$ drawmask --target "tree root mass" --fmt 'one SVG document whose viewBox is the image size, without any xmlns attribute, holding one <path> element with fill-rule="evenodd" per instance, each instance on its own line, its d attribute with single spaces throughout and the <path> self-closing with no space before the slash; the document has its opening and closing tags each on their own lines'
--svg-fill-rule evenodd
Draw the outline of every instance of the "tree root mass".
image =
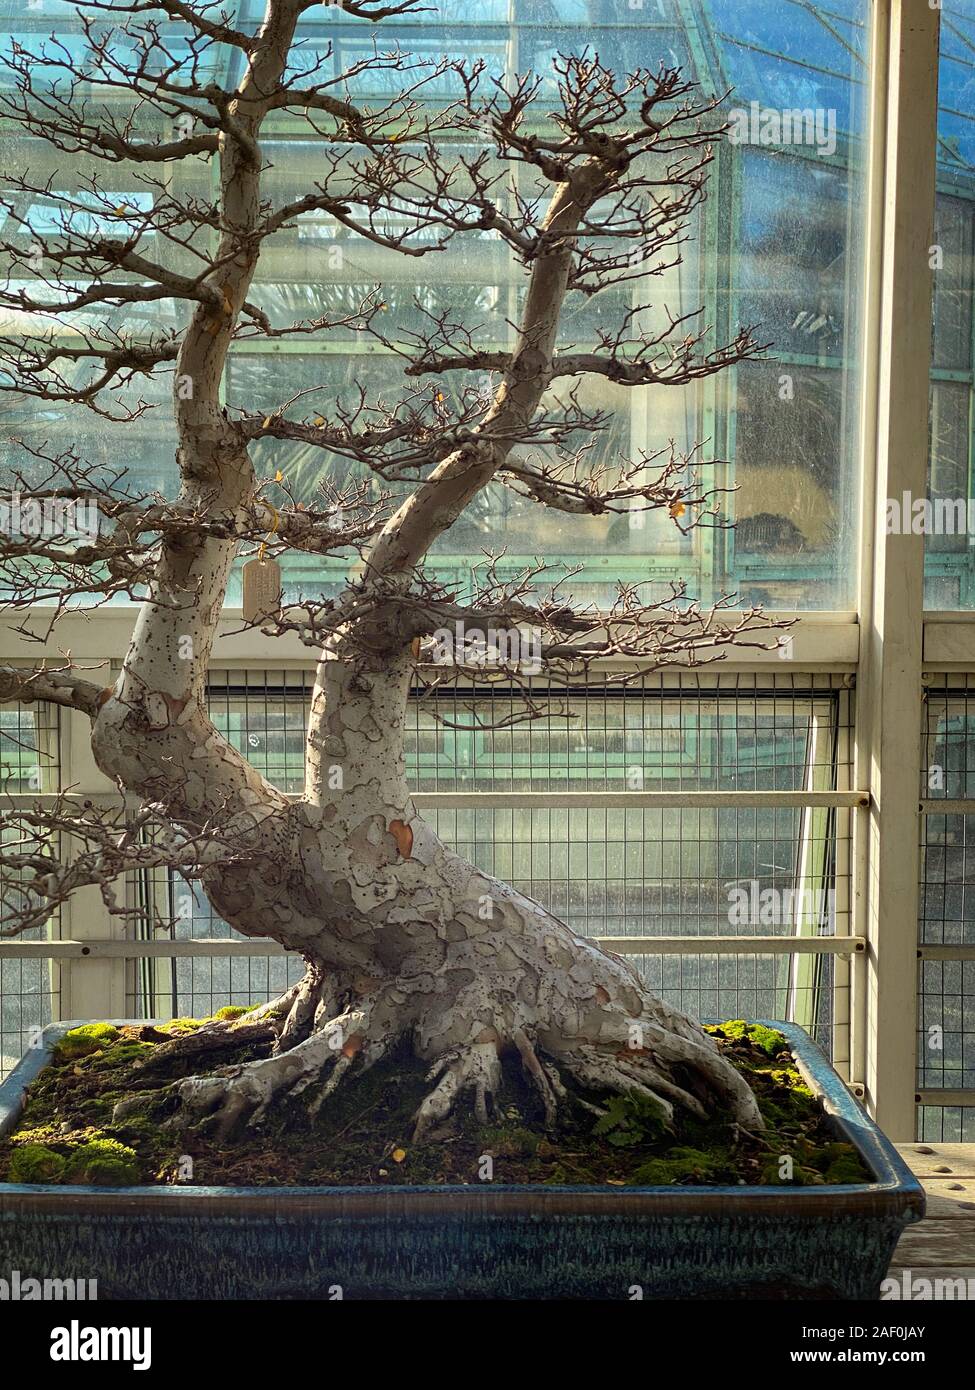
<svg viewBox="0 0 975 1390">
<path fill-rule="evenodd" d="M 0 1181 L 102 1182 L 249 1186 L 510 1183 L 639 1185 L 814 1184 L 870 1180 L 851 1146 L 841 1141 L 799 1075 L 781 1035 L 738 1021 L 709 1031 L 722 1058 L 747 1080 L 757 1099 L 764 1127 L 751 1131 L 723 1118 L 666 1108 L 640 1086 L 625 1086 L 626 1060 L 620 1057 L 621 1079 L 607 1088 L 540 1058 L 526 1037 L 501 1053 L 487 1040 L 428 1069 L 402 1040 L 366 1067 L 363 1048 L 329 1047 L 335 1030 L 321 1029 L 288 1051 L 275 1052 L 277 1032 L 265 1018 L 184 1020 L 160 1028 L 91 1026 L 85 1036 L 68 1035 L 51 1065 L 32 1086 L 19 1129 L 0 1145 Z M 321 1055 L 324 1084 L 309 1085 L 308 1059 L 313 1051 Z M 186 1096 L 194 1101 L 195 1123 L 187 1124 Z M 463 1092 L 472 1103 L 461 1107 L 451 1103 Z M 227 1092 L 227 1079 L 249 1078 Z"/>
</svg>

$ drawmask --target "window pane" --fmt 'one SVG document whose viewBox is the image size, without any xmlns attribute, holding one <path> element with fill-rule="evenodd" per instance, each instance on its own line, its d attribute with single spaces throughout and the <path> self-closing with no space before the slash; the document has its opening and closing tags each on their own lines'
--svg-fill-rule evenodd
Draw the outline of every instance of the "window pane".
<svg viewBox="0 0 975 1390">
<path fill-rule="evenodd" d="M 561 341 L 582 351 L 638 307 L 640 329 L 652 333 L 665 314 L 699 314 L 709 351 L 729 341 L 747 323 L 770 345 L 768 362 L 682 388 L 623 388 L 600 378 L 575 378 L 581 404 L 607 416 L 590 455 L 591 464 L 613 467 L 670 448 L 701 451 L 703 484 L 717 489 L 719 521 L 684 535 L 667 516 L 617 513 L 589 517 L 544 509 L 498 481 L 438 543 L 428 563 L 450 583 L 463 582 L 483 552 L 504 550 L 512 573 L 539 558 L 578 571 L 572 592 L 585 601 L 610 602 L 618 580 L 644 584 L 647 598 L 666 595 L 677 578 L 706 601 L 728 591 L 797 609 L 851 607 L 855 580 L 858 298 L 868 0 L 784 7 L 780 0 L 645 0 L 637 6 L 612 0 L 445 0 L 434 12 L 396 17 L 376 27 L 331 6 L 309 6 L 302 15 L 295 73 L 321 60 L 320 79 L 359 59 L 375 41 L 424 57 L 480 57 L 491 75 L 533 70 L 540 76 L 539 112 L 550 110 L 556 97 L 555 56 L 593 46 L 617 70 L 677 64 L 711 96 L 735 89 L 724 110 L 738 134 L 717 147 L 707 203 L 690 228 L 680 263 L 656 278 L 568 299 Z M 394 342 L 416 329 L 426 314 L 450 311 L 484 347 L 506 348 L 524 291 L 525 270 L 493 233 L 457 240 L 447 251 L 419 260 L 398 255 L 317 214 L 303 217 L 265 246 L 251 297 L 279 328 L 320 313 L 350 312 L 379 283 L 386 305 L 384 328 Z M 298 389 L 321 387 L 290 413 L 329 415 L 338 391 L 395 401 L 405 387 L 399 358 L 377 352 L 351 327 L 238 350 L 225 380 L 228 407 L 272 411 Z M 132 490 L 176 489 L 170 374 L 161 373 L 123 393 L 126 409 L 143 397 L 148 408 L 121 425 L 74 406 L 7 397 L 0 466 L 17 464 L 9 434 L 75 448 L 103 468 L 124 467 Z M 272 207 L 308 192 L 322 175 L 324 149 L 312 132 L 275 113 L 264 139 L 264 195 Z M 346 464 L 312 448 L 263 442 L 253 449 L 262 476 L 281 472 L 302 495 L 348 475 Z M 0 0 L 0 9 L 35 47 L 51 32 L 75 50 L 84 42 L 75 7 L 52 0 Z M 12 136 L 7 161 L 58 191 L 86 186 L 90 163 Z M 286 560 L 285 594 L 333 592 L 354 558 L 295 556 Z M 941 360 L 967 370 L 965 286 L 958 283 L 944 292 Z M 173 166 L 168 194 L 200 207 L 213 197 L 212 169 L 195 158 Z M 184 309 L 162 301 L 136 311 L 110 310 L 109 321 L 145 336 L 182 323 Z M 117 203 L 140 210 L 154 187 L 114 164 L 102 178 Z M 955 191 L 950 212 L 954 264 L 971 258 L 965 196 Z M 396 73 L 356 79 L 356 96 L 380 97 L 402 83 Z M 52 215 L 50 196 L 21 211 L 28 232 L 42 233 Z M 241 53 L 221 50 L 211 60 L 226 84 L 239 77 Z M 176 62 L 187 52 L 185 25 L 170 19 L 162 24 Z M 166 262 L 192 273 L 193 251 L 167 239 Z M 240 0 L 237 22 L 252 28 L 260 22 L 263 0 Z M 160 254 L 158 234 L 146 232 L 141 249 L 149 260 Z M 448 101 L 455 91 L 446 77 L 429 100 Z M 75 219 L 102 215 L 82 200 Z M 151 128 L 151 118 L 140 109 L 134 129 Z M 545 404 L 553 410 L 564 397 L 554 387 Z M 953 129 L 954 148 L 964 151 L 965 131 Z M 523 169 L 519 192 L 534 192 Z M 227 601 L 240 602 L 236 580 Z"/>
<path fill-rule="evenodd" d="M 836 869 L 836 837 L 847 834 L 832 815 L 793 808 L 603 808 L 594 803 L 576 806 L 428 808 L 424 811 L 448 845 L 553 910 L 583 934 L 606 936 L 694 936 L 828 934 L 849 930 L 848 879 Z M 518 708 L 519 694 L 502 688 L 475 697 L 474 718 L 467 697 L 450 691 L 411 701 L 407 742 L 408 778 L 416 792 L 449 791 L 798 790 L 811 784 L 831 788 L 850 774 L 839 753 L 848 738 L 849 706 L 830 679 L 761 682 L 740 678 L 735 686 L 689 682 L 681 692 L 650 676 L 629 690 L 598 685 L 569 692 L 570 718 L 499 727 Z M 791 957 L 652 956 L 652 945 L 646 956 L 632 958 L 651 986 L 696 1015 L 796 1017 L 830 1049 L 831 964 L 820 959 L 798 975 Z M 300 786 L 311 673 L 254 672 L 217 674 L 211 682 L 208 709 L 217 727 L 228 728 L 246 756 L 286 791 Z M 286 987 L 288 963 L 283 957 L 237 959 L 213 957 L 158 964 L 152 985 L 159 1010 L 203 1014 L 228 1003 L 247 1003 Z M 159 915 L 176 917 L 179 937 L 212 938 L 233 935 L 198 891 L 161 873 L 147 876 L 140 890 Z M 751 897 L 773 905 L 759 920 L 731 910 Z M 562 692 L 534 692 L 561 702 Z"/>
<path fill-rule="evenodd" d="M 933 804 L 921 820 L 921 866 L 918 940 L 925 946 L 968 947 L 975 943 L 975 816 L 938 811 L 938 802 L 963 800 L 975 796 L 975 692 L 968 676 L 938 676 L 926 692 L 922 725 L 922 796 Z M 975 962 L 961 959 L 929 960 L 921 961 L 919 979 L 918 1086 L 930 1089 L 975 1089 Z M 972 1139 L 972 1111 L 965 1117 L 956 1107 L 922 1106 L 919 1131 L 923 1138 Z"/>
<path fill-rule="evenodd" d="M 971 521 L 974 516 L 972 474 L 973 339 L 973 290 L 975 231 L 975 0 L 946 0 L 942 11 L 939 85 L 938 154 L 934 244 L 932 248 L 934 327 L 931 398 L 929 496 L 933 505 L 925 524 L 925 602 L 929 609 L 967 609 L 975 606 L 975 557 Z"/>
<path fill-rule="evenodd" d="M 934 381 L 931 392 L 930 443 L 931 453 L 929 495 L 933 504 L 932 515 L 937 521 L 937 527 L 927 540 L 928 553 L 965 555 L 968 544 L 966 532 L 968 508 L 960 505 L 969 496 L 969 426 L 970 390 L 963 383 Z"/>
<path fill-rule="evenodd" d="M 804 564 L 810 575 L 825 575 L 836 559 L 837 539 L 843 527 L 843 402 L 841 373 L 807 366 L 801 372 L 801 388 L 795 396 L 778 366 L 759 365 L 739 369 L 736 454 L 740 461 L 736 474 L 739 490 L 735 498 L 736 528 L 734 538 L 739 571 L 749 575 L 749 596 L 774 606 L 787 607 L 791 586 L 773 581 L 774 565 Z"/>
</svg>

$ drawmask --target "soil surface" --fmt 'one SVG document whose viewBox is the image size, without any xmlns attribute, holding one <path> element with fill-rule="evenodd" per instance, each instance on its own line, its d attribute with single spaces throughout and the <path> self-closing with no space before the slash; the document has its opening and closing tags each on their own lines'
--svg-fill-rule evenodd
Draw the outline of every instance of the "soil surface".
<svg viewBox="0 0 975 1390">
<path fill-rule="evenodd" d="M 181 1131 L 171 1123 L 176 1107 L 171 1082 L 269 1055 L 271 1030 L 246 1021 L 232 1024 L 215 1047 L 188 1052 L 207 1035 L 193 1036 L 206 1020 L 176 1020 L 164 1026 L 114 1027 L 95 1023 L 65 1036 L 53 1061 L 30 1087 L 26 1109 L 14 1134 L 0 1142 L 0 1181 L 111 1185 L 174 1184 L 249 1186 L 470 1184 L 488 1181 L 507 1184 L 736 1185 L 802 1186 L 871 1181 L 852 1146 L 841 1141 L 799 1073 L 783 1035 L 736 1020 L 708 1030 L 755 1089 L 767 1128 L 753 1135 L 716 1120 L 704 1122 L 683 1114 L 667 1129 L 657 1105 L 636 1093 L 616 1097 L 577 1095 L 556 1132 L 548 1132 L 516 1058 L 504 1062 L 504 1087 L 492 1125 L 479 1125 L 468 1110 L 445 1131 L 417 1146 L 410 1141 L 412 1115 L 429 1088 L 425 1067 L 404 1049 L 339 1088 L 312 1123 L 300 1100 L 280 1101 L 260 1129 L 243 1128 L 231 1141 L 217 1142 L 202 1128 Z"/>
</svg>

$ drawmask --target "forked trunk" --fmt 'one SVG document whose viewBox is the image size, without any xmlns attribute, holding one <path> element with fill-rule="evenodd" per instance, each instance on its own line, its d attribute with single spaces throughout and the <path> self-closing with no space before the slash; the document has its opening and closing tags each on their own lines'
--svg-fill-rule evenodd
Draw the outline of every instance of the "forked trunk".
<svg viewBox="0 0 975 1390">
<path fill-rule="evenodd" d="M 257 774 L 230 758 L 220 779 L 184 775 L 162 787 L 163 769 L 193 769 L 195 750 L 207 749 L 212 727 L 197 705 L 163 729 L 149 729 L 141 705 L 109 700 L 95 727 L 95 748 L 103 768 L 134 790 L 164 797 L 175 819 L 188 824 L 221 816 L 254 854 L 245 866 L 213 871 L 203 884 L 214 907 L 231 925 L 249 935 L 270 936 L 306 958 L 306 978 L 287 998 L 274 1055 L 218 1077 L 192 1078 L 179 1084 L 187 1121 L 205 1118 L 226 1133 L 246 1116 L 258 1123 L 276 1096 L 305 1091 L 313 1114 L 344 1078 L 376 1062 L 403 1038 L 431 1068 L 432 1089 L 417 1114 L 418 1134 L 440 1125 L 466 1090 L 483 1120 L 500 1085 L 500 1056 L 507 1051 L 519 1056 L 553 1125 L 570 1081 L 596 1102 L 600 1093 L 637 1089 L 655 1098 L 668 1116 L 679 1106 L 699 1115 L 717 1111 L 747 1128 L 762 1126 L 752 1091 L 696 1024 L 652 995 L 627 962 L 598 948 L 522 893 L 486 874 L 448 848 L 416 809 L 407 786 L 403 745 L 412 662 L 404 655 L 394 661 L 324 660 L 312 700 L 306 795 L 294 804 L 265 786 L 257 796 Z"/>
</svg>

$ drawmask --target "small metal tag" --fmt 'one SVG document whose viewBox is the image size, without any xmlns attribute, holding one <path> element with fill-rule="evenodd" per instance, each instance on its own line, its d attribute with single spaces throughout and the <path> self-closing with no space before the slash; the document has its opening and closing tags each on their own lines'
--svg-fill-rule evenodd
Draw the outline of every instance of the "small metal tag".
<svg viewBox="0 0 975 1390">
<path fill-rule="evenodd" d="M 244 621 L 251 623 L 260 621 L 276 613 L 280 609 L 282 588 L 280 564 L 273 558 L 255 559 L 245 562 L 242 571 L 242 604 Z"/>
</svg>

